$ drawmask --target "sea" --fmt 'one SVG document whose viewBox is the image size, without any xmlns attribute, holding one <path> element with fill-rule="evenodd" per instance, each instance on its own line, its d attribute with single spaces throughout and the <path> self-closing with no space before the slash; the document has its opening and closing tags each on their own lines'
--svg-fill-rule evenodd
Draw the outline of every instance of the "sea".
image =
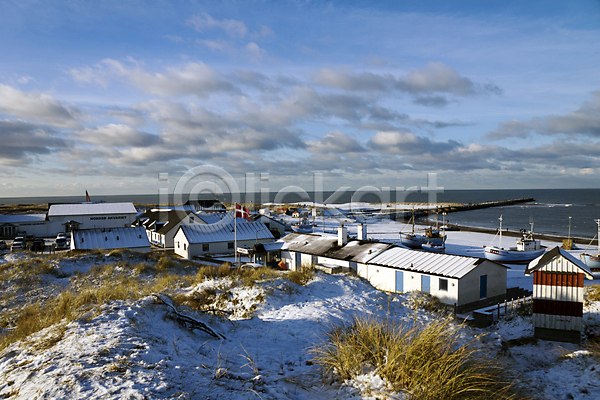
<svg viewBox="0 0 600 400">
<path fill-rule="evenodd" d="M 594 220 L 600 219 L 600 189 L 508 189 L 506 190 L 446 190 L 436 194 L 436 202 L 441 203 L 459 203 L 463 204 L 525 198 L 531 197 L 535 200 L 531 203 L 458 212 L 447 214 L 446 219 L 452 224 L 493 229 L 499 227 L 499 218 L 502 217 L 502 227 L 510 230 L 529 229 L 533 222 L 534 232 L 567 237 L 592 239 L 597 236 L 598 226 Z M 84 196 L 67 196 L 63 197 L 38 197 L 0 198 L 0 204 L 43 204 L 68 203 L 85 201 Z M 120 202 L 129 201 L 141 204 L 158 204 L 158 194 L 93 195 L 92 201 Z M 397 196 L 392 190 L 389 202 L 400 201 L 421 204 L 430 202 L 429 194 L 420 192 L 407 194 L 403 193 Z M 272 202 L 278 197 L 282 200 L 289 203 L 308 200 L 298 194 L 290 193 L 282 197 L 280 192 L 271 192 L 267 201 Z M 335 204 L 349 203 L 356 196 L 356 192 L 349 191 L 328 201 Z M 239 201 L 248 203 L 248 199 L 266 199 L 264 194 L 245 195 L 241 192 Z M 381 201 L 379 196 L 371 194 L 362 195 L 361 201 L 377 204 Z M 216 196 L 221 202 L 231 202 L 231 195 Z M 334 192 L 324 192 L 321 197 L 327 200 Z M 211 199 L 215 196 L 200 194 L 199 199 Z M 314 193 L 308 192 L 309 201 L 315 201 Z M 184 195 L 183 202 L 188 199 Z"/>
</svg>

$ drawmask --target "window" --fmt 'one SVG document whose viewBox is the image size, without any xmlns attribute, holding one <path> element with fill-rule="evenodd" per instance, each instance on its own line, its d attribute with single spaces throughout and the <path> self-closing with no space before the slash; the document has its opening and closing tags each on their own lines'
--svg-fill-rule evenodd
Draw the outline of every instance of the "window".
<svg viewBox="0 0 600 400">
<path fill-rule="evenodd" d="M 228 249 L 232 249 L 234 248 L 234 244 L 233 242 L 229 242 L 228 245 Z"/>
<path fill-rule="evenodd" d="M 185 252 L 186 248 L 186 243 L 184 243 L 183 245 L 183 249 Z"/>
<path fill-rule="evenodd" d="M 440 278 L 439 281 L 439 290 L 442 291 L 448 291 L 448 281 L 449 280 Z"/>
<path fill-rule="evenodd" d="M 194 217 L 190 217 L 190 223 L 194 223 Z"/>
<path fill-rule="evenodd" d="M 180 248 L 180 242 L 177 242 L 177 248 Z"/>
<path fill-rule="evenodd" d="M 202 250 L 205 251 L 209 251 L 209 245 L 210 244 L 206 243 L 202 245 Z"/>
</svg>

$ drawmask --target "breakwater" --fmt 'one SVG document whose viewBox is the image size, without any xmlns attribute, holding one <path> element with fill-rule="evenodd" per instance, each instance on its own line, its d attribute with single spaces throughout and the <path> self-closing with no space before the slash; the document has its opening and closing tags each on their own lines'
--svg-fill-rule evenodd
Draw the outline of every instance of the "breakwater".
<svg viewBox="0 0 600 400">
<path fill-rule="evenodd" d="M 536 200 L 531 197 L 524 198 L 483 202 L 478 203 L 458 204 L 447 206 L 441 206 L 434 209 L 420 210 L 415 210 L 414 213 L 415 218 L 423 217 L 437 213 L 440 214 L 444 213 L 448 214 L 450 213 L 474 210 L 487 208 L 508 206 L 533 202 Z M 404 218 L 408 218 L 412 217 L 413 213 L 403 213 Z"/>
</svg>

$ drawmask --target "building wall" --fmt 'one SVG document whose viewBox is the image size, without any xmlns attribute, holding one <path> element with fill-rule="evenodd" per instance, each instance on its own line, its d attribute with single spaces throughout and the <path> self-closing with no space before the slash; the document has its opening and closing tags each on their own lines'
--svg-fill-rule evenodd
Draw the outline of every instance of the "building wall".
<svg viewBox="0 0 600 400">
<path fill-rule="evenodd" d="M 372 285 L 378 289 L 391 292 L 396 292 L 397 283 L 396 281 L 398 274 L 395 272 L 400 270 L 393 268 L 359 263 L 357 266 L 357 275 L 369 281 Z M 437 276 L 425 275 L 429 277 L 429 293 L 438 298 L 442 303 L 452 305 L 458 302 L 458 279 L 441 277 Z M 425 274 L 406 270 L 402 270 L 402 282 L 403 292 L 416 291 L 423 291 L 422 278 Z M 447 286 L 448 290 L 440 290 L 440 279 L 446 279 L 448 284 Z"/>
<path fill-rule="evenodd" d="M 204 256 L 218 254 L 234 254 L 234 249 L 229 247 L 229 243 L 234 243 L 234 241 L 203 243 L 188 243 L 182 231 L 180 231 L 175 235 L 174 244 L 174 252 L 184 258 L 191 259 L 196 256 Z M 253 247 L 256 243 L 256 239 L 250 239 L 248 240 L 237 240 L 237 247 Z M 268 243 L 272 242 L 272 239 L 258 239 L 258 243 Z M 208 251 L 203 250 L 203 244 L 208 244 Z"/>
<path fill-rule="evenodd" d="M 325 257 L 321 256 L 317 257 L 317 263 L 320 264 L 325 264 L 334 265 L 342 267 L 344 271 L 348 271 L 350 268 L 350 262 L 348 261 L 336 259 Z"/>
<path fill-rule="evenodd" d="M 502 296 L 506 294 L 507 282 L 507 268 L 488 261 L 484 261 L 458 281 L 458 306 L 475 302 L 480 300 L 480 278 L 483 274 L 487 276 L 487 294 L 485 298 L 490 298 L 498 296 Z"/>
</svg>

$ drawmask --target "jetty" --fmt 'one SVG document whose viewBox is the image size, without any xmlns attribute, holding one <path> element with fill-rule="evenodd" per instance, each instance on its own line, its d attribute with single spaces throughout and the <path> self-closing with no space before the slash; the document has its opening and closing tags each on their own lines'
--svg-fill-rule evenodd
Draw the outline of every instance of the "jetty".
<svg viewBox="0 0 600 400">
<path fill-rule="evenodd" d="M 535 202 L 534 198 L 528 197 L 524 198 L 505 200 L 493 201 L 478 203 L 471 203 L 460 205 L 454 205 L 446 207 L 439 207 L 434 210 L 424 210 L 423 215 L 425 215 L 437 212 L 443 212 L 448 213 L 488 208 L 497 207 L 507 206 L 526 203 Z"/>
</svg>

